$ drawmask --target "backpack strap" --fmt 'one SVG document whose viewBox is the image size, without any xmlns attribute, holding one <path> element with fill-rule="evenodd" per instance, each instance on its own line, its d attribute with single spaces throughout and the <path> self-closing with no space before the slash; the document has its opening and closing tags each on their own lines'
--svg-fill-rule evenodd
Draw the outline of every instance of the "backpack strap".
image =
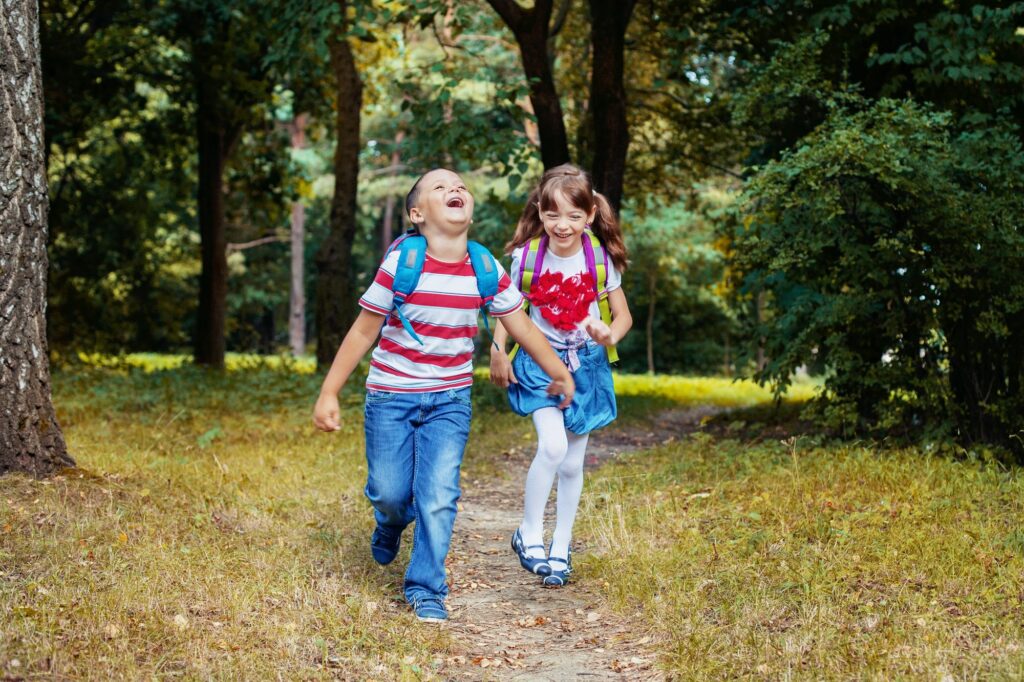
<svg viewBox="0 0 1024 682">
<path fill-rule="evenodd" d="M 531 288 L 535 274 L 541 271 L 548 243 L 548 238 L 546 234 L 532 238 L 527 244 L 520 261 L 517 282 L 520 292 L 527 298 Z M 513 359 L 520 349 L 517 342 L 509 352 L 509 358 Z M 524 310 L 528 311 L 529 303 L 528 297 L 524 304 Z"/>
<path fill-rule="evenodd" d="M 415 289 L 422 271 L 425 258 L 427 244 L 424 236 L 409 233 L 394 242 L 388 250 L 388 255 L 392 251 L 398 249 L 398 260 L 392 286 L 393 292 L 393 311 L 397 316 L 408 334 L 422 346 L 424 341 L 416 334 L 411 324 L 403 313 L 401 307 Z"/>
<path fill-rule="evenodd" d="M 488 320 L 490 308 L 497 293 L 499 284 L 497 263 L 488 249 L 476 241 L 469 240 L 467 245 L 470 259 L 476 279 L 479 293 L 482 299 L 481 312 L 483 318 L 485 329 L 492 338 L 492 344 L 494 343 Z"/>
<path fill-rule="evenodd" d="M 612 320 L 607 288 L 608 268 L 608 260 L 607 251 L 601 243 L 599 239 L 591 230 L 587 229 L 583 235 L 583 246 L 588 269 L 594 280 L 601 320 L 607 325 L 611 325 Z M 613 363 L 619 360 L 616 346 L 609 346 L 607 350 L 609 362 Z"/>
</svg>

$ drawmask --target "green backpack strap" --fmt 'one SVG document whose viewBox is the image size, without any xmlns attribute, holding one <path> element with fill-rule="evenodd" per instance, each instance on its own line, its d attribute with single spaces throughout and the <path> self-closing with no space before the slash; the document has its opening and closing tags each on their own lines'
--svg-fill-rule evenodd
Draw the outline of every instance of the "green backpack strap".
<svg viewBox="0 0 1024 682">
<path fill-rule="evenodd" d="M 599 311 L 602 322 L 610 326 L 612 321 L 609 299 L 609 294 L 607 290 L 608 266 L 607 252 L 597 236 L 589 229 L 584 232 L 584 246 L 588 268 L 594 280 L 597 294 Z M 609 346 L 607 350 L 609 362 L 614 363 L 618 361 L 619 357 L 615 346 Z"/>
<path fill-rule="evenodd" d="M 531 289 L 535 273 L 543 261 L 543 254 L 547 244 L 547 238 L 545 234 L 534 238 L 528 242 L 519 265 L 516 284 L 523 295 L 527 297 Z M 514 359 L 520 348 L 517 342 L 508 353 L 510 359 Z M 529 303 L 528 298 L 524 303 L 524 310 L 529 310 Z"/>
</svg>

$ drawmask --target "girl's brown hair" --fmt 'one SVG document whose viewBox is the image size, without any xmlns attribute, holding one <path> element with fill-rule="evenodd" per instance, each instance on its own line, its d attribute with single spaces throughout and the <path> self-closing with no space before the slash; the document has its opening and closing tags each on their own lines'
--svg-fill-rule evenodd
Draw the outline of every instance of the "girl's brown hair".
<svg viewBox="0 0 1024 682">
<path fill-rule="evenodd" d="M 627 253 L 619 223 L 614 211 L 605 197 L 594 191 L 589 176 L 582 170 L 571 164 L 564 164 L 545 171 L 539 185 L 530 194 L 511 241 L 504 248 L 509 253 L 545 232 L 540 215 L 542 211 L 557 209 L 555 194 L 560 192 L 572 205 L 588 214 L 596 207 L 595 217 L 590 227 L 604 247 L 609 258 L 620 273 L 628 267 Z"/>
</svg>

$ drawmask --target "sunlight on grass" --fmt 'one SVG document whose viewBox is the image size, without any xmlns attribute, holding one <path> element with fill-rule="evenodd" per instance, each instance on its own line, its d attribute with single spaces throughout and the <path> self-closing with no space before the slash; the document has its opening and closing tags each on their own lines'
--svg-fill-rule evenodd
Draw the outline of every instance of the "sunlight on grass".
<svg viewBox="0 0 1024 682">
<path fill-rule="evenodd" d="M 599 582 L 614 605 L 648 624 L 663 666 L 674 676 L 710 680 L 727 678 L 896 679 L 915 677 L 930 679 L 1020 678 L 1024 671 L 1024 481 L 1017 470 L 1006 472 L 994 466 L 930 458 L 914 451 L 878 451 L 865 447 L 768 443 L 754 446 L 697 434 L 690 440 L 632 456 L 600 470 L 588 483 L 577 531 L 592 549 L 579 560 L 580 579 Z"/>
<path fill-rule="evenodd" d="M 365 498 L 361 378 L 355 377 L 342 396 L 343 430 L 330 436 L 314 432 L 309 415 L 321 378 L 288 360 L 238 356 L 225 373 L 208 371 L 171 356 L 137 355 L 75 361 L 54 372 L 55 404 L 78 468 L 43 482 L 7 476 L 0 501 L 0 674 L 8 677 L 296 679 L 445 679 L 447 657 L 458 653 L 446 630 L 418 625 L 399 596 L 409 546 L 392 566 L 381 568 L 370 559 L 367 542 L 374 521 Z M 1018 678 L 1024 675 L 1024 488 L 1018 470 L 852 445 L 821 445 L 812 439 L 751 445 L 701 435 L 636 454 L 589 474 L 577 525 L 577 582 L 603 591 L 608 601 L 643 627 L 669 676 L 690 678 Z M 748 383 L 713 378 L 616 376 L 623 409 L 619 427 L 647 419 L 666 406 L 769 404 L 770 393 Z M 475 416 L 463 474 L 469 480 L 507 475 L 506 454 L 535 439 L 530 421 L 510 414 L 503 394 L 479 374 L 474 390 Z"/>
</svg>

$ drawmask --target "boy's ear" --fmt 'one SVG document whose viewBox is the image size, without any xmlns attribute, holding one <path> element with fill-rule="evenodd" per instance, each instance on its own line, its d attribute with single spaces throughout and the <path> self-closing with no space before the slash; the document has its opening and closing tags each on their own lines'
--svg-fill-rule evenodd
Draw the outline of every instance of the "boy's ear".
<svg viewBox="0 0 1024 682">
<path fill-rule="evenodd" d="M 409 218 L 412 223 L 417 226 L 424 222 L 425 220 L 421 210 L 417 207 L 412 207 L 409 211 Z"/>
</svg>

